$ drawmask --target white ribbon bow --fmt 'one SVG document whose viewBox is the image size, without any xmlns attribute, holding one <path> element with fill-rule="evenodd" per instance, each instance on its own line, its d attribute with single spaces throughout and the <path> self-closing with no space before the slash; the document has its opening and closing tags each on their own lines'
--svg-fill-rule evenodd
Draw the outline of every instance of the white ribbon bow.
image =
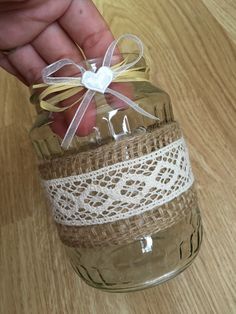
<svg viewBox="0 0 236 314">
<path fill-rule="evenodd" d="M 73 85 L 83 85 L 87 90 L 68 128 L 61 145 L 64 149 L 68 149 L 75 134 L 88 108 L 90 103 L 96 92 L 104 94 L 107 93 L 111 94 L 118 98 L 139 113 L 151 119 L 158 120 L 158 118 L 145 111 L 130 99 L 124 95 L 108 87 L 115 78 L 139 62 L 143 55 L 144 50 L 142 41 L 137 36 L 130 34 L 125 34 L 112 42 L 108 48 L 105 54 L 102 65 L 96 72 L 88 71 L 86 69 L 69 59 L 62 59 L 46 67 L 42 72 L 43 83 L 50 85 L 58 84 Z M 129 39 L 133 41 L 138 45 L 139 53 L 138 57 L 132 62 L 120 66 L 119 68 L 112 70 L 111 65 L 112 60 L 117 44 L 124 39 Z M 74 77 L 52 77 L 51 75 L 67 65 L 73 65 L 81 71 L 82 78 Z"/>
</svg>

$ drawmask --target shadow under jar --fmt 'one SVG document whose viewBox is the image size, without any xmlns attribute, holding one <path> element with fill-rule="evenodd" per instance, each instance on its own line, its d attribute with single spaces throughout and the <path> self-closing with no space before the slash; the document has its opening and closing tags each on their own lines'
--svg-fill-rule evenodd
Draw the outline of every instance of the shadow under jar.
<svg viewBox="0 0 236 314">
<path fill-rule="evenodd" d="M 133 101 L 146 111 L 160 119 L 158 121 L 143 116 L 127 106 L 117 107 L 117 103 L 101 94 L 97 93 L 95 97 L 96 109 L 96 122 L 90 134 L 82 137 L 75 136 L 69 149 L 64 151 L 61 147 L 62 139 L 47 125 L 35 128 L 30 134 L 39 162 L 39 170 L 49 198 L 60 238 L 65 247 L 73 267 L 79 276 L 89 285 L 112 292 L 124 292 L 137 290 L 156 285 L 174 277 L 191 264 L 200 249 L 202 234 L 201 220 L 187 149 L 178 124 L 174 119 L 170 99 L 167 93 L 148 82 L 129 82 L 117 87 L 128 91 Z M 93 69 L 101 66 L 101 60 L 95 59 L 87 62 L 86 66 Z M 141 59 L 135 66 L 146 71 L 145 59 Z M 131 54 L 123 56 L 131 59 L 135 57 Z M 111 87 L 116 89 L 116 83 Z"/>
</svg>

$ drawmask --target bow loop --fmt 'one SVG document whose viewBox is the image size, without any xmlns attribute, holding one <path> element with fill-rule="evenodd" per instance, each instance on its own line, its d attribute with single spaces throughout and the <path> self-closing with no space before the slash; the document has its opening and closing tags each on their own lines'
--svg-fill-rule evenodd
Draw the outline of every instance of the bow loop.
<svg viewBox="0 0 236 314">
<path fill-rule="evenodd" d="M 119 42 L 125 39 L 128 39 L 133 41 L 137 44 L 139 53 L 137 58 L 133 61 L 129 63 L 122 65 L 117 69 L 114 71 L 116 74 L 116 76 L 132 67 L 139 62 L 142 57 L 144 53 L 144 49 L 142 41 L 136 36 L 131 34 L 125 34 L 121 36 L 116 40 L 115 41 L 114 40 L 108 48 L 104 57 L 103 64 L 103 66 L 107 66 L 109 67 L 111 66 L 112 58 L 114 55 L 114 54 Z"/>
<path fill-rule="evenodd" d="M 49 85 L 58 84 L 69 85 L 73 85 L 78 86 L 81 82 L 81 78 L 79 77 L 54 77 L 50 76 L 55 73 L 63 68 L 68 65 L 72 65 L 79 69 L 81 75 L 86 71 L 83 67 L 78 64 L 76 64 L 73 60 L 67 59 L 62 59 L 60 60 L 55 62 L 46 67 L 42 70 L 42 78 L 44 83 Z"/>
</svg>

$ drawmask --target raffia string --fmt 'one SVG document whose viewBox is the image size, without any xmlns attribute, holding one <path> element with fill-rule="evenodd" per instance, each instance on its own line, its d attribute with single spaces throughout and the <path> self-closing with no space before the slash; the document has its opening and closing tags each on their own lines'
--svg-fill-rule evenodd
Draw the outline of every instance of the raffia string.
<svg viewBox="0 0 236 314">
<path fill-rule="evenodd" d="M 124 95 L 110 88 L 109 87 L 112 82 L 123 82 L 148 81 L 147 72 L 143 67 L 133 67 L 139 62 L 143 55 L 143 43 L 136 35 L 126 34 L 113 41 L 106 51 L 101 67 L 98 69 L 93 69 L 88 71 L 80 65 L 69 59 L 62 59 L 46 67 L 42 72 L 43 84 L 32 85 L 34 90 L 38 89 L 45 88 L 38 97 L 41 109 L 51 112 L 61 112 L 76 104 L 80 103 L 63 139 L 61 146 L 65 149 L 69 147 L 74 136 L 82 120 L 84 115 L 88 108 L 90 103 L 97 92 L 104 94 L 108 93 L 118 98 L 139 113 L 151 119 L 158 120 L 158 118 L 145 111 L 137 104 Z M 128 63 L 127 58 L 118 64 L 111 66 L 115 51 L 119 42 L 124 39 L 128 39 L 136 43 L 138 47 L 139 53 L 136 59 Z M 79 71 L 82 77 L 53 77 L 52 75 L 67 65 L 74 65 Z M 84 95 L 68 106 L 64 108 L 57 106 L 59 103 L 85 90 Z"/>
</svg>

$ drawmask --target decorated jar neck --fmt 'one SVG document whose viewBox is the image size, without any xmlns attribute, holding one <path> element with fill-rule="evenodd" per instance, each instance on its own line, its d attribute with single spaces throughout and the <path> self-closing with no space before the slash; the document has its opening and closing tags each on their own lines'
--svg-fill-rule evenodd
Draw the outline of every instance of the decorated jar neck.
<svg viewBox="0 0 236 314">
<path fill-rule="evenodd" d="M 39 96 L 40 107 L 44 110 L 55 112 L 63 111 L 76 104 L 80 103 L 69 126 L 61 144 L 64 149 L 68 149 L 75 134 L 90 104 L 96 93 L 106 94 L 107 93 L 116 97 L 125 103 L 138 113 L 146 117 L 154 120 L 158 120 L 158 118 L 147 112 L 129 98 L 110 87 L 112 82 L 125 82 L 148 81 L 148 71 L 143 67 L 136 66 L 143 57 L 143 43 L 136 35 L 126 34 L 111 43 L 106 52 L 100 67 L 96 64 L 89 61 L 83 62 L 88 66 L 89 64 L 89 69 L 80 64 L 76 64 L 73 60 L 67 59 L 59 60 L 43 69 L 42 74 L 43 84 L 38 84 L 33 86 L 34 89 L 45 87 L 44 91 Z M 121 55 L 117 55 L 117 44 L 124 39 L 134 42 L 138 48 L 138 54 L 133 59 L 127 57 L 121 61 Z M 80 76 L 70 77 L 58 77 L 51 76 L 58 71 L 68 65 L 72 65 L 78 69 Z M 57 104 L 66 99 L 76 94 L 85 89 L 84 95 L 74 103 L 66 107 L 60 108 Z"/>
</svg>

